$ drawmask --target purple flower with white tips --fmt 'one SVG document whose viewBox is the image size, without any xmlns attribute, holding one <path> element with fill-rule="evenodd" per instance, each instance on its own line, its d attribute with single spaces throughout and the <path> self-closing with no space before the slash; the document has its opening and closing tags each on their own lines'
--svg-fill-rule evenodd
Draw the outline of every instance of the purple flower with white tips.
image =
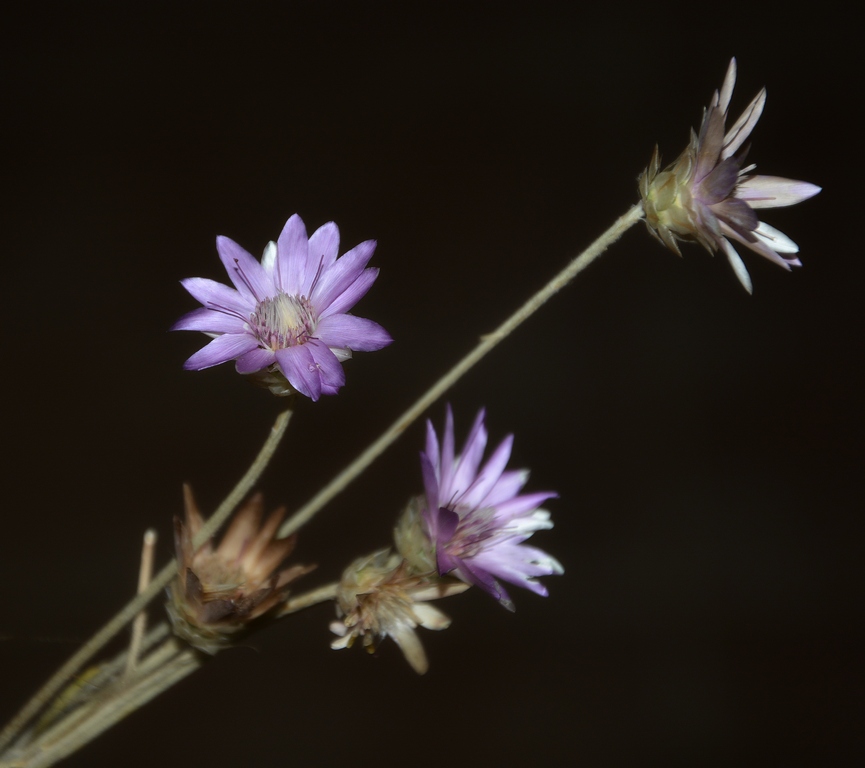
<svg viewBox="0 0 865 768">
<path fill-rule="evenodd" d="M 499 580 L 523 587 L 543 596 L 547 595 L 547 589 L 533 577 L 564 573 L 560 563 L 542 550 L 522 544 L 534 531 L 553 527 L 549 513 L 538 506 L 545 501 L 558 495 L 552 492 L 540 492 L 524 495 L 518 494 L 528 480 L 528 470 L 505 470 L 513 445 L 513 434 L 505 438 L 481 468 L 481 463 L 487 442 L 483 408 L 478 414 L 460 456 L 455 456 L 453 414 L 448 406 L 442 445 L 431 423 L 427 423 L 426 449 L 420 456 L 426 492 L 421 514 L 426 532 L 434 549 L 435 565 L 440 575 L 449 574 L 487 591 L 508 609 L 513 610 L 513 604 Z"/>
<path fill-rule="evenodd" d="M 657 146 L 648 167 L 640 177 L 639 184 L 647 227 L 673 252 L 681 256 L 676 240 L 697 241 L 711 253 L 722 249 L 739 280 L 748 292 L 752 292 L 752 283 L 746 268 L 732 242 L 737 242 L 787 270 L 802 264 L 796 256 L 799 246 L 782 232 L 759 220 L 756 209 L 790 206 L 806 200 L 822 190 L 811 183 L 773 176 L 751 175 L 755 165 L 743 166 L 748 149 L 744 144 L 759 120 L 766 102 L 766 90 L 762 89 L 732 127 L 725 132 L 725 124 L 736 76 L 736 60 L 731 59 L 721 91 L 716 91 L 704 115 L 699 134 L 692 132 L 689 145 L 676 161 L 662 172 Z"/>
<path fill-rule="evenodd" d="M 237 372 L 252 376 L 278 394 L 290 394 L 296 391 L 316 401 L 322 394 L 335 395 L 346 380 L 341 363 L 357 351 L 379 350 L 393 341 L 387 332 L 375 322 L 346 313 L 366 294 L 378 275 L 378 269 L 365 267 L 375 251 L 376 241 L 364 241 L 338 258 L 339 230 L 333 221 L 322 226 L 309 237 L 301 217 L 293 215 L 286 223 L 276 243 L 270 241 L 260 262 L 228 237 L 217 237 L 217 250 L 235 289 L 205 278 L 187 278 L 181 285 L 204 306 L 187 314 L 175 324 L 171 330 L 196 330 L 215 337 L 209 344 L 191 356 L 183 366 L 188 370 L 202 370 L 234 359 Z"/>
</svg>

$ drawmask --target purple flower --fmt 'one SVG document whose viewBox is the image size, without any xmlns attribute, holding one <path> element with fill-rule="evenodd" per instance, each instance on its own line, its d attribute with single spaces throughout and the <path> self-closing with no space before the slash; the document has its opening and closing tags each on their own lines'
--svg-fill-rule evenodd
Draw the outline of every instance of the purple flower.
<svg viewBox="0 0 865 768">
<path fill-rule="evenodd" d="M 505 470 L 512 449 L 513 435 L 506 436 L 481 469 L 481 462 L 487 441 L 483 408 L 478 414 L 460 456 L 454 456 L 454 432 L 452 411 L 448 406 L 442 447 L 432 425 L 428 421 L 426 448 L 421 457 L 426 496 L 421 513 L 426 532 L 434 548 L 435 566 L 440 575 L 449 574 L 487 591 L 506 607 L 513 611 L 513 604 L 499 579 L 547 596 L 547 589 L 533 578 L 538 576 L 563 573 L 563 569 L 557 560 L 539 549 L 521 544 L 537 530 L 552 528 L 549 512 L 538 508 L 545 500 L 558 496 L 553 491 L 518 495 L 528 479 L 528 470 Z"/>
<path fill-rule="evenodd" d="M 393 341 L 387 332 L 375 322 L 346 313 L 366 294 L 378 275 L 378 269 L 365 268 L 375 249 L 375 241 L 364 241 L 338 259 L 339 231 L 333 221 L 322 226 L 308 238 L 304 222 L 295 214 L 287 222 L 276 243 L 269 242 L 260 263 L 229 237 L 217 237 L 217 250 L 235 289 L 205 278 L 187 278 L 181 285 L 204 306 L 187 314 L 174 325 L 172 330 L 196 330 L 216 337 L 210 343 L 190 357 L 183 366 L 188 370 L 200 370 L 235 359 L 238 373 L 254 376 L 279 394 L 289 394 L 296 390 L 316 402 L 322 394 L 333 395 L 346 382 L 341 362 L 351 357 L 353 351 L 379 350 Z"/>
<path fill-rule="evenodd" d="M 799 259 L 788 255 L 798 253 L 798 246 L 783 233 L 759 220 L 755 209 L 789 206 L 806 200 L 819 192 L 820 188 L 810 183 L 772 176 L 749 175 L 755 165 L 743 166 L 748 148 L 742 146 L 761 117 L 767 94 L 763 88 L 728 132 L 724 133 L 728 109 L 736 77 L 736 61 L 732 58 L 720 93 L 716 91 L 704 115 L 699 134 L 692 132 L 690 144 L 672 165 L 659 173 L 660 159 L 656 146 L 649 166 L 639 180 L 646 222 L 652 232 L 673 252 L 681 256 L 676 240 L 697 241 L 711 253 L 722 249 L 741 283 L 750 293 L 753 287 L 747 271 L 731 240 L 741 244 L 788 270 L 793 266 L 801 266 Z"/>
</svg>

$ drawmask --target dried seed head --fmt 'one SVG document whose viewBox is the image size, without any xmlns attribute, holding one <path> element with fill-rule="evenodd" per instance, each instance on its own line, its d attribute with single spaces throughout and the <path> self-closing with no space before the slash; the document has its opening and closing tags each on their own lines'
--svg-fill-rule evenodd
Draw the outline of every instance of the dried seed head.
<svg viewBox="0 0 865 768">
<path fill-rule="evenodd" d="M 372 654 L 383 637 L 390 636 L 397 643 L 412 668 L 421 675 L 427 671 L 428 663 L 424 649 L 415 631 L 419 625 L 429 629 L 442 630 L 449 626 L 450 618 L 426 602 L 467 590 L 468 585 L 449 579 L 442 579 L 432 574 L 421 575 L 413 574 L 407 562 L 388 548 L 354 561 L 344 572 L 337 593 L 337 612 L 342 620 L 331 623 L 331 630 L 339 636 L 331 645 L 334 649 L 349 647 L 360 637 L 365 649 Z"/>
<path fill-rule="evenodd" d="M 194 550 L 193 541 L 203 525 L 203 519 L 196 505 L 190 487 L 184 485 L 185 523 L 175 516 L 175 541 L 179 573 L 171 586 L 167 609 L 175 634 L 200 650 L 212 654 L 230 645 L 249 624 L 269 611 L 285 598 L 287 584 L 315 568 L 297 565 L 279 571 L 280 566 L 294 548 L 297 536 L 280 539 L 274 538 L 285 513 L 285 508 L 276 509 L 262 525 L 263 502 L 261 494 L 256 494 L 240 508 L 217 547 L 209 540 Z"/>
</svg>

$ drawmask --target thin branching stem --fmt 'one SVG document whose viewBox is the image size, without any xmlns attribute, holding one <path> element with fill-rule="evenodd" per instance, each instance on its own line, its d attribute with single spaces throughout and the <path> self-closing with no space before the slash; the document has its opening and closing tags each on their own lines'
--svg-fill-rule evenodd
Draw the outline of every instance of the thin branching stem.
<svg viewBox="0 0 865 768">
<path fill-rule="evenodd" d="M 138 594 L 142 593 L 149 585 L 152 575 L 153 561 L 157 535 L 155 529 L 148 529 L 144 535 L 139 575 Z M 127 656 L 126 675 L 131 675 L 137 663 L 146 628 L 147 618 L 146 610 L 142 610 L 135 618 L 132 625 L 132 636 Z"/>
<path fill-rule="evenodd" d="M 176 561 L 172 559 L 153 579 L 147 588 L 134 598 L 66 662 L 23 707 L 0 734 L 0 750 L 4 749 L 39 711 L 51 701 L 52 697 L 70 681 L 79 669 L 110 641 L 117 634 L 152 600 L 160 593 L 176 573 Z M 194 546 L 198 546 L 208 538 L 212 536 L 248 493 L 269 463 L 286 430 L 292 412 L 289 408 L 278 415 L 264 444 L 249 469 L 202 528 L 194 542 Z"/>
<path fill-rule="evenodd" d="M 291 596 L 286 601 L 284 605 L 277 615 L 279 617 L 294 613 L 311 606 L 334 599 L 336 596 L 338 585 L 336 581 L 297 596 Z"/>
<path fill-rule="evenodd" d="M 397 439 L 420 415 L 489 352 L 526 320 L 617 240 L 632 226 L 640 220 L 643 214 L 642 203 L 634 206 L 533 296 L 493 332 L 482 337 L 478 345 L 441 378 L 408 409 L 372 444 L 304 506 L 282 525 L 278 534 L 283 537 L 289 535 L 304 525 L 331 500 L 342 491 Z"/>
<path fill-rule="evenodd" d="M 170 687 L 199 667 L 203 660 L 200 654 L 183 646 L 173 638 L 169 639 L 144 660 L 134 673 L 132 679 L 122 678 L 91 702 L 83 706 L 53 729 L 36 740 L 10 762 L 0 764 L 0 768 L 23 766 L 30 768 L 45 768 L 76 751 L 163 691 Z"/>
</svg>

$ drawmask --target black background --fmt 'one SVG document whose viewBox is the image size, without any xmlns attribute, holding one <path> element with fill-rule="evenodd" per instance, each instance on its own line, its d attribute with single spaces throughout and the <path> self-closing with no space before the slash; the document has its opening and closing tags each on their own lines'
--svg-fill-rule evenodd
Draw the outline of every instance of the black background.
<svg viewBox="0 0 865 768">
<path fill-rule="evenodd" d="M 848 110 L 861 99 L 861 48 L 829 6 L 802 16 L 714 4 L 592 8 L 578 3 L 209 3 L 205 4 L 30 4 L 2 26 L 4 436 L 0 645 L 0 717 L 4 718 L 134 592 L 141 533 L 151 525 L 160 532 L 160 564 L 171 555 L 170 522 L 187 479 L 208 510 L 231 488 L 263 441 L 279 402 L 244 382 L 229 364 L 196 374 L 180 368 L 204 337 L 165 331 L 179 315 L 197 306 L 177 282 L 194 274 L 227 282 L 213 247 L 216 234 L 228 235 L 257 255 L 295 211 L 311 230 L 332 219 L 341 226 L 342 250 L 375 237 L 380 280 L 355 311 L 386 326 L 396 343 L 348 362 L 343 393 L 300 408 L 262 486 L 270 502 L 297 507 L 360 451 L 435 378 L 638 199 L 635 182 L 656 142 L 672 161 L 735 54 L 741 72 L 731 111 L 737 114 L 764 83 L 770 95 L 749 156 L 761 172 L 817 182 L 825 192 L 797 207 L 764 214 L 800 244 L 804 267 L 789 274 L 743 251 L 756 291 L 748 297 L 724 260 L 687 245 L 681 260 L 658 245 L 641 224 L 451 391 L 460 439 L 480 405 L 487 405 L 491 441 L 516 433 L 515 465 L 533 468 L 529 490 L 556 488 L 555 527 L 532 541 L 562 559 L 566 574 L 548 579 L 549 599 L 514 590 L 515 615 L 475 591 L 440 604 L 455 620 L 445 633 L 422 632 L 432 670 L 419 679 L 387 642 L 376 656 L 329 649 L 329 605 L 286 620 L 218 659 L 69 760 L 69 765 L 635 765 L 852 765 L 863 724 L 861 305 L 861 125 Z M 349 559 L 387 543 L 395 514 L 420 485 L 420 423 L 303 531 L 297 557 L 320 564 L 308 587 L 334 578 Z"/>
</svg>

